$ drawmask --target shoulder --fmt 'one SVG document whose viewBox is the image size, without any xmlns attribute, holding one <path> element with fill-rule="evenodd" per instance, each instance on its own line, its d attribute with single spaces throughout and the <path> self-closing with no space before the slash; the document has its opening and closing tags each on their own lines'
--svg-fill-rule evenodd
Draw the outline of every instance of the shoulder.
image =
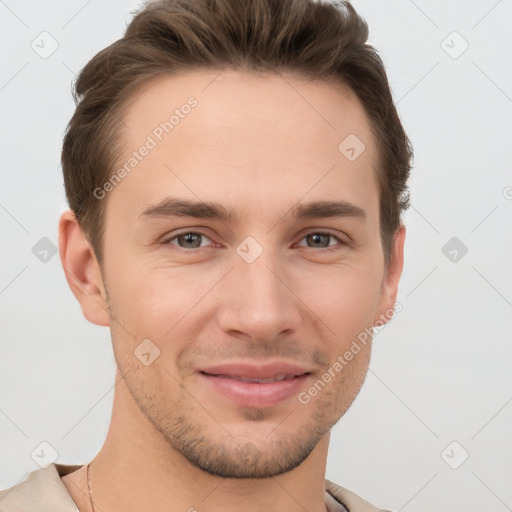
<svg viewBox="0 0 512 512">
<path fill-rule="evenodd" d="M 61 474 L 65 474 L 81 466 L 69 466 L 52 463 L 30 473 L 23 481 L 8 488 L 0 491 L 0 512 L 27 512 L 34 510 L 41 512 L 77 512 L 78 509 L 68 492 L 61 479 Z"/>
<path fill-rule="evenodd" d="M 351 512 L 391 512 L 388 510 L 378 508 L 351 491 L 325 478 L 325 485 L 326 491 L 339 501 Z"/>
</svg>

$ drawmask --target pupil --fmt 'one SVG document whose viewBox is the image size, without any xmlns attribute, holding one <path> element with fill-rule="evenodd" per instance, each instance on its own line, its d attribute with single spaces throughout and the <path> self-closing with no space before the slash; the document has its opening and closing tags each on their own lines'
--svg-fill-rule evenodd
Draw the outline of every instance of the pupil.
<svg viewBox="0 0 512 512">
<path fill-rule="evenodd" d="M 314 241 L 314 243 L 318 243 L 319 241 L 319 239 L 323 238 L 327 240 L 327 239 L 329 235 L 317 234 L 311 235 Z M 325 247 L 326 245 L 327 244 L 322 244 L 322 247 Z"/>
<path fill-rule="evenodd" d="M 190 233 L 183 236 L 184 239 L 186 244 L 192 243 L 192 244 L 199 239 L 199 236 L 196 234 Z M 197 244 L 195 244 L 194 247 L 197 247 Z"/>
</svg>

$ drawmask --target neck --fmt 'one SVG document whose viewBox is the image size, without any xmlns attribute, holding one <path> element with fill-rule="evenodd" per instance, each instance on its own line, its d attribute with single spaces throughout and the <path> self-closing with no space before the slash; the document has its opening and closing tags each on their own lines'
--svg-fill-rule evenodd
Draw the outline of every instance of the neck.
<svg viewBox="0 0 512 512">
<path fill-rule="evenodd" d="M 91 462 L 90 471 L 90 481 L 95 510 L 107 510 L 111 512 L 127 512 L 138 510 L 151 510 L 155 512 L 166 512 L 170 509 L 187 511 L 204 510 L 211 512 L 268 511 L 302 512 L 306 510 L 325 512 L 325 473 L 329 435 L 325 435 L 304 462 L 290 471 L 273 477 L 256 479 L 244 479 L 224 478 L 209 474 L 191 463 L 170 445 L 139 410 L 124 383 L 121 379 L 116 387 L 111 424 L 103 447 Z"/>
</svg>

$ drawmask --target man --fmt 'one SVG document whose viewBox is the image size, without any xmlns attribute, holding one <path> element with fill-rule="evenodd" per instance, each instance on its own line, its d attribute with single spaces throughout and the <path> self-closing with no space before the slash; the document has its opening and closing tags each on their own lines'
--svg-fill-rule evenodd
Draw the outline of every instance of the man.
<svg viewBox="0 0 512 512">
<path fill-rule="evenodd" d="M 172 0 L 147 3 L 128 27 L 125 36 L 95 56 L 82 71 L 75 86 L 79 102 L 64 139 L 62 162 L 69 209 L 60 218 L 60 255 L 68 282 L 89 322 L 110 328 L 117 369 L 112 421 L 103 447 L 88 465 L 51 464 L 30 474 L 24 482 L 0 493 L 1 511 L 123 512 L 138 511 L 378 511 L 361 497 L 324 478 L 330 431 L 352 403 L 364 380 L 370 359 L 371 338 L 360 336 L 392 318 L 402 268 L 405 231 L 399 215 L 409 204 L 405 194 L 412 151 L 393 104 L 384 68 L 375 50 L 366 44 L 368 28 L 348 2 L 336 6 L 307 0 Z"/>
</svg>

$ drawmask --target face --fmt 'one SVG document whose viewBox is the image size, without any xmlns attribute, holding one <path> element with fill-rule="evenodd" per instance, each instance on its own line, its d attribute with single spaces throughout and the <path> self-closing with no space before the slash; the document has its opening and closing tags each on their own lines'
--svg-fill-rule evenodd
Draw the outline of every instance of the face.
<svg viewBox="0 0 512 512">
<path fill-rule="evenodd" d="M 353 346 L 353 342 L 393 305 L 379 234 L 379 209 L 376 173 L 378 151 L 363 109 L 350 89 L 321 82 L 305 84 L 288 75 L 193 72 L 158 79 L 140 92 L 122 120 L 124 152 L 118 167 L 134 158 L 102 200 L 106 201 L 103 277 L 110 310 L 116 321 L 110 322 L 116 362 L 139 409 L 174 450 L 201 469 L 223 477 L 271 477 L 300 465 L 349 407 L 361 387 L 369 362 L 371 342 L 366 343 L 341 370 L 335 364 Z M 242 382 L 241 378 L 269 377 L 275 382 Z M 189 208 L 195 202 L 207 203 L 208 208 Z M 276 374 L 287 378 L 276 383 Z"/>
</svg>

